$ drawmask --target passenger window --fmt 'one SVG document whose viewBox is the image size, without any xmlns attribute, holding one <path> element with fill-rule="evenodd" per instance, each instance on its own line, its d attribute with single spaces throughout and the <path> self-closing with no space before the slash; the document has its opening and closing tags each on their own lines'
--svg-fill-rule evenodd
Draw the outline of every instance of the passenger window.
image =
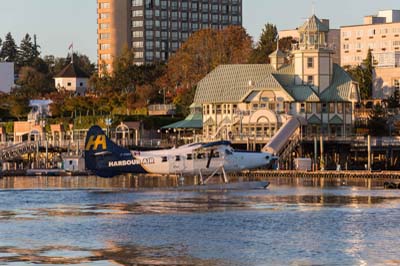
<svg viewBox="0 0 400 266">
<path fill-rule="evenodd" d="M 165 156 L 162 157 L 162 162 L 167 162 L 167 157 Z"/>
</svg>

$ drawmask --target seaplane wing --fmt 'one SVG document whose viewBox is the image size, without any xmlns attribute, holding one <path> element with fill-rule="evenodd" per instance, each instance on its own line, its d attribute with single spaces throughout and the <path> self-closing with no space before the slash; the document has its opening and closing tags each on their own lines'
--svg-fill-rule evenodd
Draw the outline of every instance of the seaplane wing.
<svg viewBox="0 0 400 266">
<path fill-rule="evenodd" d="M 249 169 L 268 167 L 277 158 L 268 153 L 261 152 L 236 151 L 231 146 L 230 142 L 226 141 L 221 141 L 206 143 L 194 143 L 170 149 L 143 151 L 132 151 L 119 146 L 110 140 L 99 126 L 94 126 L 89 129 L 86 137 L 85 146 L 85 158 L 86 168 L 95 174 L 102 177 L 111 177 L 122 174 L 129 173 L 145 174 L 143 173 L 158 174 L 195 175 L 204 176 L 213 175 L 220 172 L 225 176 L 225 172 L 234 172 Z"/>
</svg>

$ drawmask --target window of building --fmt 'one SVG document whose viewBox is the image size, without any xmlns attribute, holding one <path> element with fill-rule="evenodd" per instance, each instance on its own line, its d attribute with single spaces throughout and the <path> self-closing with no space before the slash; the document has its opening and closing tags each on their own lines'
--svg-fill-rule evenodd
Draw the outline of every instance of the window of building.
<svg viewBox="0 0 400 266">
<path fill-rule="evenodd" d="M 110 39 L 111 36 L 110 33 L 102 33 L 101 32 L 100 37 L 101 40 Z"/>
<path fill-rule="evenodd" d="M 306 103 L 306 112 L 308 113 L 312 113 L 312 103 Z"/>
<path fill-rule="evenodd" d="M 343 112 L 343 103 L 337 103 L 337 113 L 342 114 Z"/>
<path fill-rule="evenodd" d="M 69 82 L 68 81 L 67 86 L 71 86 L 71 82 Z"/>
<path fill-rule="evenodd" d="M 351 112 L 351 103 L 345 103 L 345 110 L 346 114 L 350 114 Z"/>
<path fill-rule="evenodd" d="M 143 17 L 143 10 L 135 10 L 133 11 L 132 12 L 132 17 Z"/>
<path fill-rule="evenodd" d="M 108 60 L 111 59 L 111 55 L 109 54 L 100 54 L 100 59 L 104 60 Z"/>
<path fill-rule="evenodd" d="M 317 113 L 321 113 L 322 109 L 322 104 L 321 103 L 317 103 L 316 106 L 316 111 Z"/>
<path fill-rule="evenodd" d="M 307 57 L 307 67 L 309 68 L 313 68 L 314 66 L 314 58 L 312 57 Z"/>
<path fill-rule="evenodd" d="M 141 20 L 137 21 L 132 21 L 132 27 L 142 27 L 143 25 L 143 21 Z"/>
<path fill-rule="evenodd" d="M 146 44 L 146 49 L 149 50 L 153 50 L 153 42 L 151 41 L 147 41 Z"/>
<path fill-rule="evenodd" d="M 335 113 L 335 103 L 329 103 L 329 113 Z"/>
<path fill-rule="evenodd" d="M 142 59 L 143 57 L 143 52 L 135 52 L 135 59 Z"/>
<path fill-rule="evenodd" d="M 139 38 L 143 37 L 143 31 L 133 31 L 132 33 L 132 37 L 135 38 Z"/>
<path fill-rule="evenodd" d="M 314 84 L 314 80 L 312 75 L 308 75 L 310 76 L 307 76 L 307 84 L 309 85 L 313 85 Z"/>
<path fill-rule="evenodd" d="M 192 154 L 187 154 L 186 159 L 188 160 L 192 160 L 193 159 Z"/>
<path fill-rule="evenodd" d="M 110 13 L 100 13 L 99 16 L 100 19 L 106 19 L 110 17 Z"/>
<path fill-rule="evenodd" d="M 300 105 L 300 113 L 305 113 L 305 105 L 306 104 L 302 103 Z"/>
<path fill-rule="evenodd" d="M 143 0 L 132 0 L 132 6 L 142 6 L 143 4 Z"/>
<path fill-rule="evenodd" d="M 103 2 L 99 4 L 99 8 L 102 9 L 106 9 L 110 8 L 110 3 L 108 2 Z"/>
<path fill-rule="evenodd" d="M 322 103 L 322 111 L 321 109 L 322 113 L 327 113 L 327 104 L 326 103 Z"/>
<path fill-rule="evenodd" d="M 153 28 L 153 20 L 146 20 L 146 29 L 150 29 Z"/>
<path fill-rule="evenodd" d="M 100 44 L 100 50 L 106 50 L 110 49 L 110 44 L 108 43 L 103 43 L 105 44 Z"/>
<path fill-rule="evenodd" d="M 110 25 L 108 24 L 110 23 L 100 23 L 100 29 L 108 29 Z"/>
<path fill-rule="evenodd" d="M 163 162 L 167 162 L 167 156 L 163 156 L 161 161 Z"/>
</svg>

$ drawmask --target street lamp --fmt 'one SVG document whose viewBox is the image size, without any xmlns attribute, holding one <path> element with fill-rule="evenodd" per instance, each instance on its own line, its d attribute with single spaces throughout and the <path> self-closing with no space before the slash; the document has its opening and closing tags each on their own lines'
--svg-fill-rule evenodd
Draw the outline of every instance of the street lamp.
<svg viewBox="0 0 400 266">
<path fill-rule="evenodd" d="M 110 118 L 106 118 L 105 121 L 105 123 L 107 127 L 107 136 L 110 137 L 109 132 L 109 127 L 110 127 L 112 123 L 112 119 Z"/>
</svg>

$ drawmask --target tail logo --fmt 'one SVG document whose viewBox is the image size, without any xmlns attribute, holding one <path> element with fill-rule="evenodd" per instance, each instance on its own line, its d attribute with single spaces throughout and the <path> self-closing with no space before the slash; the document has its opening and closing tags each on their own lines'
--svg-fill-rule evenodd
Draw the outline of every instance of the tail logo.
<svg viewBox="0 0 400 266">
<path fill-rule="evenodd" d="M 86 151 L 93 150 L 98 150 L 98 149 L 100 145 L 102 149 L 105 150 L 107 149 L 106 138 L 106 136 L 104 135 L 100 135 L 94 136 L 95 135 L 91 136 L 90 137 L 86 145 L 85 149 Z"/>
</svg>

